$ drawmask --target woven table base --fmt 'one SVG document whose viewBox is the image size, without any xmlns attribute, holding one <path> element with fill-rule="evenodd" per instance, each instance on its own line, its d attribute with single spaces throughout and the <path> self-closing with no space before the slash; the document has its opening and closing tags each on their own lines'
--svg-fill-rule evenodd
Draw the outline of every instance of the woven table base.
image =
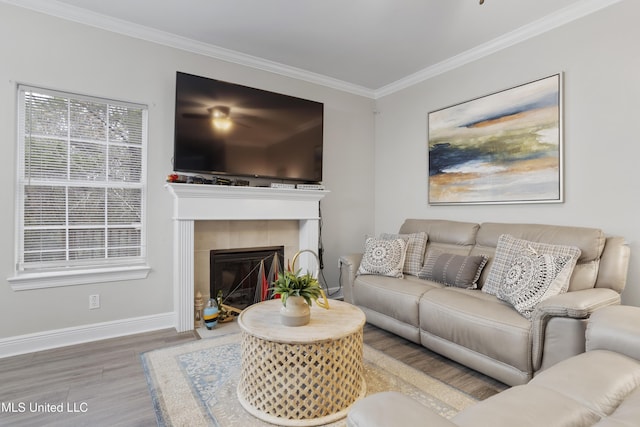
<svg viewBox="0 0 640 427">
<path fill-rule="evenodd" d="M 364 316 L 359 309 L 344 303 L 332 302 L 333 306 L 328 312 L 315 312 L 317 323 L 301 327 L 284 329 L 271 322 L 270 334 L 262 334 L 243 321 L 252 315 L 250 311 L 244 312 L 241 319 L 241 373 L 237 391 L 238 400 L 251 415 L 270 423 L 286 426 L 309 426 L 325 424 L 344 418 L 352 404 L 366 394 L 363 366 L 363 330 Z M 317 318 L 333 314 L 340 317 L 340 313 L 353 321 L 334 324 Z M 268 311 L 269 303 L 253 310 L 266 310 L 253 315 L 262 319 Z M 287 342 L 277 338 L 279 332 L 292 338 Z M 335 334 L 336 330 L 351 332 Z M 306 336 L 296 339 L 297 334 Z"/>
<path fill-rule="evenodd" d="M 284 425 L 304 426 L 325 424 L 344 417 L 350 406 L 358 399 L 364 396 L 366 391 L 362 366 L 362 331 L 338 340 L 307 344 L 288 344 L 269 342 L 243 333 L 241 350 L 243 366 L 252 367 L 243 371 L 238 388 L 238 397 L 244 408 L 253 415 L 268 422 Z"/>
</svg>

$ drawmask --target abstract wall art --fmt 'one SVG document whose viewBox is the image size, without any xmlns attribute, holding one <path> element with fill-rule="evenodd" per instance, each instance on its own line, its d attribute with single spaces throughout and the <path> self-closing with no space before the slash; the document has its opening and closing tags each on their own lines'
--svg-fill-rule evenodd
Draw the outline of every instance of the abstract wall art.
<svg viewBox="0 0 640 427">
<path fill-rule="evenodd" d="M 551 76 L 428 113 L 428 199 L 431 204 L 550 203 L 563 201 L 562 165 L 563 161 L 562 102 L 562 73 Z"/>
</svg>

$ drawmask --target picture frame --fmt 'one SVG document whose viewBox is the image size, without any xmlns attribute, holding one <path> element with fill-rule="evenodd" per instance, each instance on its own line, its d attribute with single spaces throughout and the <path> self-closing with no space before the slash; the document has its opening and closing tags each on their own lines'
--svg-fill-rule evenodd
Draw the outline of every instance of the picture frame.
<svg viewBox="0 0 640 427">
<path fill-rule="evenodd" d="M 562 98 L 563 77 L 561 72 L 553 75 L 428 113 L 428 204 L 433 205 L 543 203 L 563 203 L 563 105 Z"/>
</svg>

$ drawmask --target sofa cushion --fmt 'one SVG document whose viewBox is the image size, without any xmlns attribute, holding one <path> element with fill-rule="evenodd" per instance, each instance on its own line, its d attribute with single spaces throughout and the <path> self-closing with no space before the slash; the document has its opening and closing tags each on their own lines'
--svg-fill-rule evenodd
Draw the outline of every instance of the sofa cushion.
<svg viewBox="0 0 640 427">
<path fill-rule="evenodd" d="M 489 426 L 494 427 L 564 427 L 568 426 L 583 427 L 595 425 L 601 418 L 598 414 L 585 407 L 579 402 L 565 395 L 540 387 L 532 385 L 520 385 L 493 396 L 481 402 L 462 411 L 452 418 L 454 424 L 461 427 Z"/>
<path fill-rule="evenodd" d="M 412 276 L 406 276 L 403 280 L 377 275 L 363 275 L 357 277 L 354 283 L 353 303 L 358 306 L 365 307 L 418 328 L 419 324 L 418 311 L 418 302 L 424 293 L 442 285 L 432 282 L 425 281 Z"/>
<path fill-rule="evenodd" d="M 429 291 L 422 296 L 419 306 L 420 329 L 440 338 L 471 350 L 476 353 L 497 360 L 524 372 L 531 372 L 530 350 L 531 336 L 531 323 L 506 303 L 494 296 L 483 293 L 479 290 L 472 290 L 449 287 Z"/>
<path fill-rule="evenodd" d="M 455 427 L 455 425 L 413 398 L 396 391 L 382 391 L 358 400 L 353 404 L 348 413 L 347 422 L 347 427 L 378 427 L 403 426 Z"/>
<path fill-rule="evenodd" d="M 630 393 L 627 397 L 614 412 L 605 420 L 598 425 L 598 427 L 626 427 L 634 425 L 633 423 L 637 423 L 640 418 L 640 389 L 636 389 L 633 393 Z"/>
<path fill-rule="evenodd" d="M 366 239 L 364 253 L 357 274 L 362 275 L 372 274 L 373 275 L 380 275 L 399 278 L 403 278 L 403 269 L 407 246 L 407 242 L 403 239 L 395 239 L 389 240 L 370 237 Z"/>
<path fill-rule="evenodd" d="M 484 266 L 486 265 L 488 259 L 485 255 L 471 256 L 466 256 L 447 253 L 437 250 L 433 250 L 427 257 L 423 266 L 418 275 L 422 279 L 435 281 L 450 286 L 471 289 L 477 288 L 477 282 Z"/>
<path fill-rule="evenodd" d="M 428 234 L 430 243 L 436 242 L 455 247 L 465 247 L 469 251 L 474 245 L 476 241 L 476 235 L 480 226 L 475 223 L 433 219 L 406 219 L 400 228 L 399 233 L 404 234 L 414 233 L 423 231 Z"/>
<path fill-rule="evenodd" d="M 618 408 L 630 395 L 640 392 L 640 361 L 609 350 L 593 350 L 578 355 L 560 362 L 551 368 L 541 372 L 533 378 L 530 384 L 570 397 L 600 415 L 608 416 L 614 413 Z"/>
<path fill-rule="evenodd" d="M 483 287 L 492 269 L 492 265 L 498 241 L 501 235 L 508 234 L 520 239 L 557 245 L 568 245 L 580 248 L 581 254 L 573 271 L 569 286 L 569 291 L 573 291 L 593 288 L 597 282 L 601 282 L 600 265 L 600 258 L 604 253 L 605 244 L 609 245 L 603 231 L 599 229 L 583 227 L 537 224 L 486 223 L 482 223 L 476 237 L 476 244 L 472 254 L 477 254 L 478 250 L 490 256 L 490 260 L 478 284 Z M 607 284 L 603 286 L 613 288 Z"/>
<path fill-rule="evenodd" d="M 540 254 L 547 254 L 555 256 L 569 256 L 568 268 L 572 271 L 581 253 L 580 249 L 574 246 L 564 245 L 556 245 L 520 239 L 508 234 L 504 234 L 499 237 L 493 262 L 482 291 L 495 296 L 499 294 L 501 288 L 505 282 L 505 278 L 514 261 L 517 256 L 521 255 L 524 250 L 531 249 Z M 562 291 L 566 291 L 569 285 L 570 273 L 566 278 L 566 282 L 560 284 Z"/>
<path fill-rule="evenodd" d="M 424 255 L 428 237 L 427 233 L 423 232 L 416 232 L 418 233 L 404 234 L 398 234 L 384 233 L 380 235 L 380 239 L 392 240 L 400 238 L 404 239 L 407 243 L 407 247 L 403 269 L 403 273 L 415 276 L 417 276 L 423 265 Z"/>
<path fill-rule="evenodd" d="M 586 331 L 586 350 L 608 349 L 630 357 L 640 361 L 640 313 L 640 309 L 634 306 L 613 305 L 597 309 L 590 317 Z"/>
<path fill-rule="evenodd" d="M 502 280 L 497 294 L 498 298 L 509 303 L 521 314 L 528 319 L 531 319 L 534 310 L 539 303 L 549 297 L 557 295 L 566 290 L 572 270 L 570 263 L 571 257 L 566 255 L 559 256 L 548 254 L 541 254 L 529 247 L 514 257 L 510 266 Z"/>
</svg>

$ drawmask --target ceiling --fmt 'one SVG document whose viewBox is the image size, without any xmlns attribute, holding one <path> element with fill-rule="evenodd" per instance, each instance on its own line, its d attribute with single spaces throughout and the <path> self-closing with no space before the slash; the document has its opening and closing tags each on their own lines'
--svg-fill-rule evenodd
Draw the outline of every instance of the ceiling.
<svg viewBox="0 0 640 427">
<path fill-rule="evenodd" d="M 391 92 L 536 35 L 620 1 L 614 0 L 486 0 L 482 6 L 475 0 L 160 0 L 0 0 L 4 2 L 107 29 L 227 60 L 296 77 L 372 97 Z"/>
</svg>

